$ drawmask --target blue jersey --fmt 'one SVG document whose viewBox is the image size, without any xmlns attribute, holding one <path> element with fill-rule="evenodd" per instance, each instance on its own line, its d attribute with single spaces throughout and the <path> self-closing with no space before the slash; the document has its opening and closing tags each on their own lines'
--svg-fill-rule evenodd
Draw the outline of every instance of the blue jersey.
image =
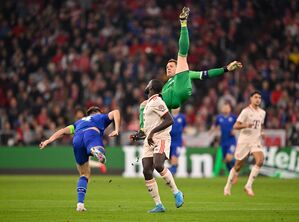
<svg viewBox="0 0 299 222">
<path fill-rule="evenodd" d="M 177 115 L 173 117 L 174 122 L 172 126 L 172 129 L 170 133 L 171 137 L 171 145 L 180 146 L 182 146 L 183 142 L 183 137 L 182 139 L 183 133 L 183 131 L 186 126 L 186 119 L 185 115 L 180 113 L 180 114 Z"/>
<path fill-rule="evenodd" d="M 102 139 L 105 130 L 109 125 L 113 121 L 109 119 L 108 114 L 95 114 L 83 118 L 77 121 L 73 125 L 75 130 L 73 140 L 73 149 L 75 156 L 76 162 L 81 165 L 87 162 L 91 153 L 92 148 L 100 149 L 98 148 L 104 149 L 104 145 Z M 99 131 L 93 130 L 92 129 L 88 130 L 87 129 L 92 127 L 96 127 Z"/>
<path fill-rule="evenodd" d="M 109 119 L 108 114 L 94 114 L 83 118 L 77 121 L 73 124 L 75 129 L 75 134 L 80 132 L 88 128 L 92 127 L 96 127 L 100 132 L 101 137 L 103 136 L 104 132 L 104 131 L 109 125 L 109 124 L 113 121 Z"/>
<path fill-rule="evenodd" d="M 222 145 L 231 144 L 231 143 L 235 144 L 236 142 L 235 136 L 232 133 L 234 123 L 235 125 L 236 120 L 236 116 L 232 114 L 225 116 L 221 114 L 216 117 L 216 125 L 219 126 L 220 126 L 221 132 L 221 143 Z"/>
</svg>

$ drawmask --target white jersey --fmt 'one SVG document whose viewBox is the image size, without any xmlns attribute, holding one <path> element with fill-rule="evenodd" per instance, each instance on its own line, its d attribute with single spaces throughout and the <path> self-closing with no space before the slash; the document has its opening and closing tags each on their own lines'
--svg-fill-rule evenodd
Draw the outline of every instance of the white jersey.
<svg viewBox="0 0 299 222">
<path fill-rule="evenodd" d="M 162 117 L 169 111 L 165 103 L 162 99 L 157 93 L 149 98 L 146 106 L 145 107 L 143 115 L 144 119 L 144 131 L 146 135 L 147 136 L 156 126 L 160 125 L 162 121 Z M 172 126 L 170 126 L 165 129 L 159 132 L 155 133 L 154 137 L 158 136 L 161 137 L 167 136 L 165 137 L 170 137 L 170 133 Z"/>
<path fill-rule="evenodd" d="M 249 106 L 243 109 L 237 119 L 237 122 L 245 123 L 254 125 L 250 128 L 245 128 L 240 131 L 240 134 L 238 140 L 238 144 L 245 144 L 243 143 L 252 144 L 260 144 L 261 142 L 261 136 L 262 126 L 264 123 L 266 113 L 263 109 L 259 108 L 255 109 L 250 105 Z"/>
</svg>

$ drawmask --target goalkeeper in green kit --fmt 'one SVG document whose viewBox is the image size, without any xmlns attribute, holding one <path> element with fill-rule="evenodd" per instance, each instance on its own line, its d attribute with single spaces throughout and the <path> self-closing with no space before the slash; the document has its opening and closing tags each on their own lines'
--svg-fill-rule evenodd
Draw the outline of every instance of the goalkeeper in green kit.
<svg viewBox="0 0 299 222">
<path fill-rule="evenodd" d="M 179 50 L 177 60 L 173 59 L 169 60 L 166 67 L 166 73 L 169 78 L 163 87 L 161 95 L 169 110 L 179 108 L 192 94 L 192 80 L 196 79 L 203 80 L 211 78 L 222 75 L 226 72 L 233 71 L 237 69 L 242 68 L 242 64 L 238 61 L 234 61 L 225 67 L 221 68 L 212 69 L 203 71 L 193 71 L 189 70 L 187 59 L 188 52 L 189 48 L 189 37 L 187 25 L 187 20 L 190 10 L 188 7 L 184 7 L 179 17 L 181 25 L 181 29 L 179 41 Z M 139 116 L 140 124 L 140 130 L 131 136 L 131 139 L 135 141 L 144 139 L 145 135 L 143 131 L 143 112 L 146 105 L 148 101 L 144 101 L 140 106 Z"/>
</svg>

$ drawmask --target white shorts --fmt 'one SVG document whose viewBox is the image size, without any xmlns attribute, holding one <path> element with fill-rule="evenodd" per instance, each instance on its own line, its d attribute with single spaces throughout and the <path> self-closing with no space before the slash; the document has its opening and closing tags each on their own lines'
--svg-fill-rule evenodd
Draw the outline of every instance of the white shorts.
<svg viewBox="0 0 299 222">
<path fill-rule="evenodd" d="M 234 154 L 235 159 L 239 160 L 243 160 L 249 153 L 251 154 L 255 152 L 263 152 L 261 144 L 253 143 L 255 144 L 245 143 L 240 143 L 239 145 L 238 143 L 235 152 L 235 156 Z"/>
<path fill-rule="evenodd" d="M 147 141 L 147 137 L 144 141 L 142 156 L 142 158 L 149 157 L 153 157 L 153 154 L 156 153 L 161 153 L 161 154 L 165 153 L 166 156 L 169 160 L 170 148 L 171 141 L 170 137 L 164 138 L 155 138 L 154 136 L 153 140 L 155 144 L 154 146 L 150 146 Z"/>
</svg>

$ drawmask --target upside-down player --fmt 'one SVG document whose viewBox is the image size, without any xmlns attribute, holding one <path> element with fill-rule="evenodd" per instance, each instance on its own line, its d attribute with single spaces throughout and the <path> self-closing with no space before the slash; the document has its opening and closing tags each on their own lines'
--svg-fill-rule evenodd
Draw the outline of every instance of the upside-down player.
<svg viewBox="0 0 299 222">
<path fill-rule="evenodd" d="M 188 52 L 189 48 L 189 36 L 187 26 L 187 17 L 188 19 L 190 8 L 184 7 L 179 17 L 181 25 L 181 29 L 179 41 L 179 50 L 177 60 L 171 59 L 168 62 L 166 68 L 166 73 L 169 78 L 163 87 L 162 92 L 162 97 L 166 104 L 169 110 L 178 108 L 183 103 L 191 96 L 192 92 L 192 80 L 195 79 L 203 80 L 215 77 L 223 74 L 228 71 L 233 71 L 237 69 L 242 67 L 242 63 L 235 61 L 231 62 L 230 64 L 223 68 L 219 68 L 203 71 L 193 71 L 189 70 L 187 59 Z M 130 137 L 134 140 L 138 140 L 146 138 L 143 131 L 144 124 L 143 117 L 143 111 L 147 101 L 144 101 L 140 106 L 139 116 L 140 124 L 140 130 Z"/>
<path fill-rule="evenodd" d="M 250 196 L 254 196 L 254 193 L 252 189 L 252 185 L 260 170 L 263 164 L 264 159 L 264 155 L 262 149 L 261 139 L 263 134 L 263 126 L 266 114 L 264 110 L 260 108 L 261 100 L 261 93 L 258 91 L 254 91 L 250 96 L 250 105 L 242 110 L 234 125 L 234 129 L 241 130 L 239 136 L 235 153 L 235 157 L 236 161 L 234 166 L 231 170 L 228 177 L 226 185 L 224 189 L 224 195 L 226 196 L 231 194 L 231 189 L 233 180 L 236 175 L 240 170 L 242 166 L 246 160 L 249 154 L 252 154 L 255 160 L 255 164 L 252 168 L 247 182 L 243 190 Z"/>
</svg>

